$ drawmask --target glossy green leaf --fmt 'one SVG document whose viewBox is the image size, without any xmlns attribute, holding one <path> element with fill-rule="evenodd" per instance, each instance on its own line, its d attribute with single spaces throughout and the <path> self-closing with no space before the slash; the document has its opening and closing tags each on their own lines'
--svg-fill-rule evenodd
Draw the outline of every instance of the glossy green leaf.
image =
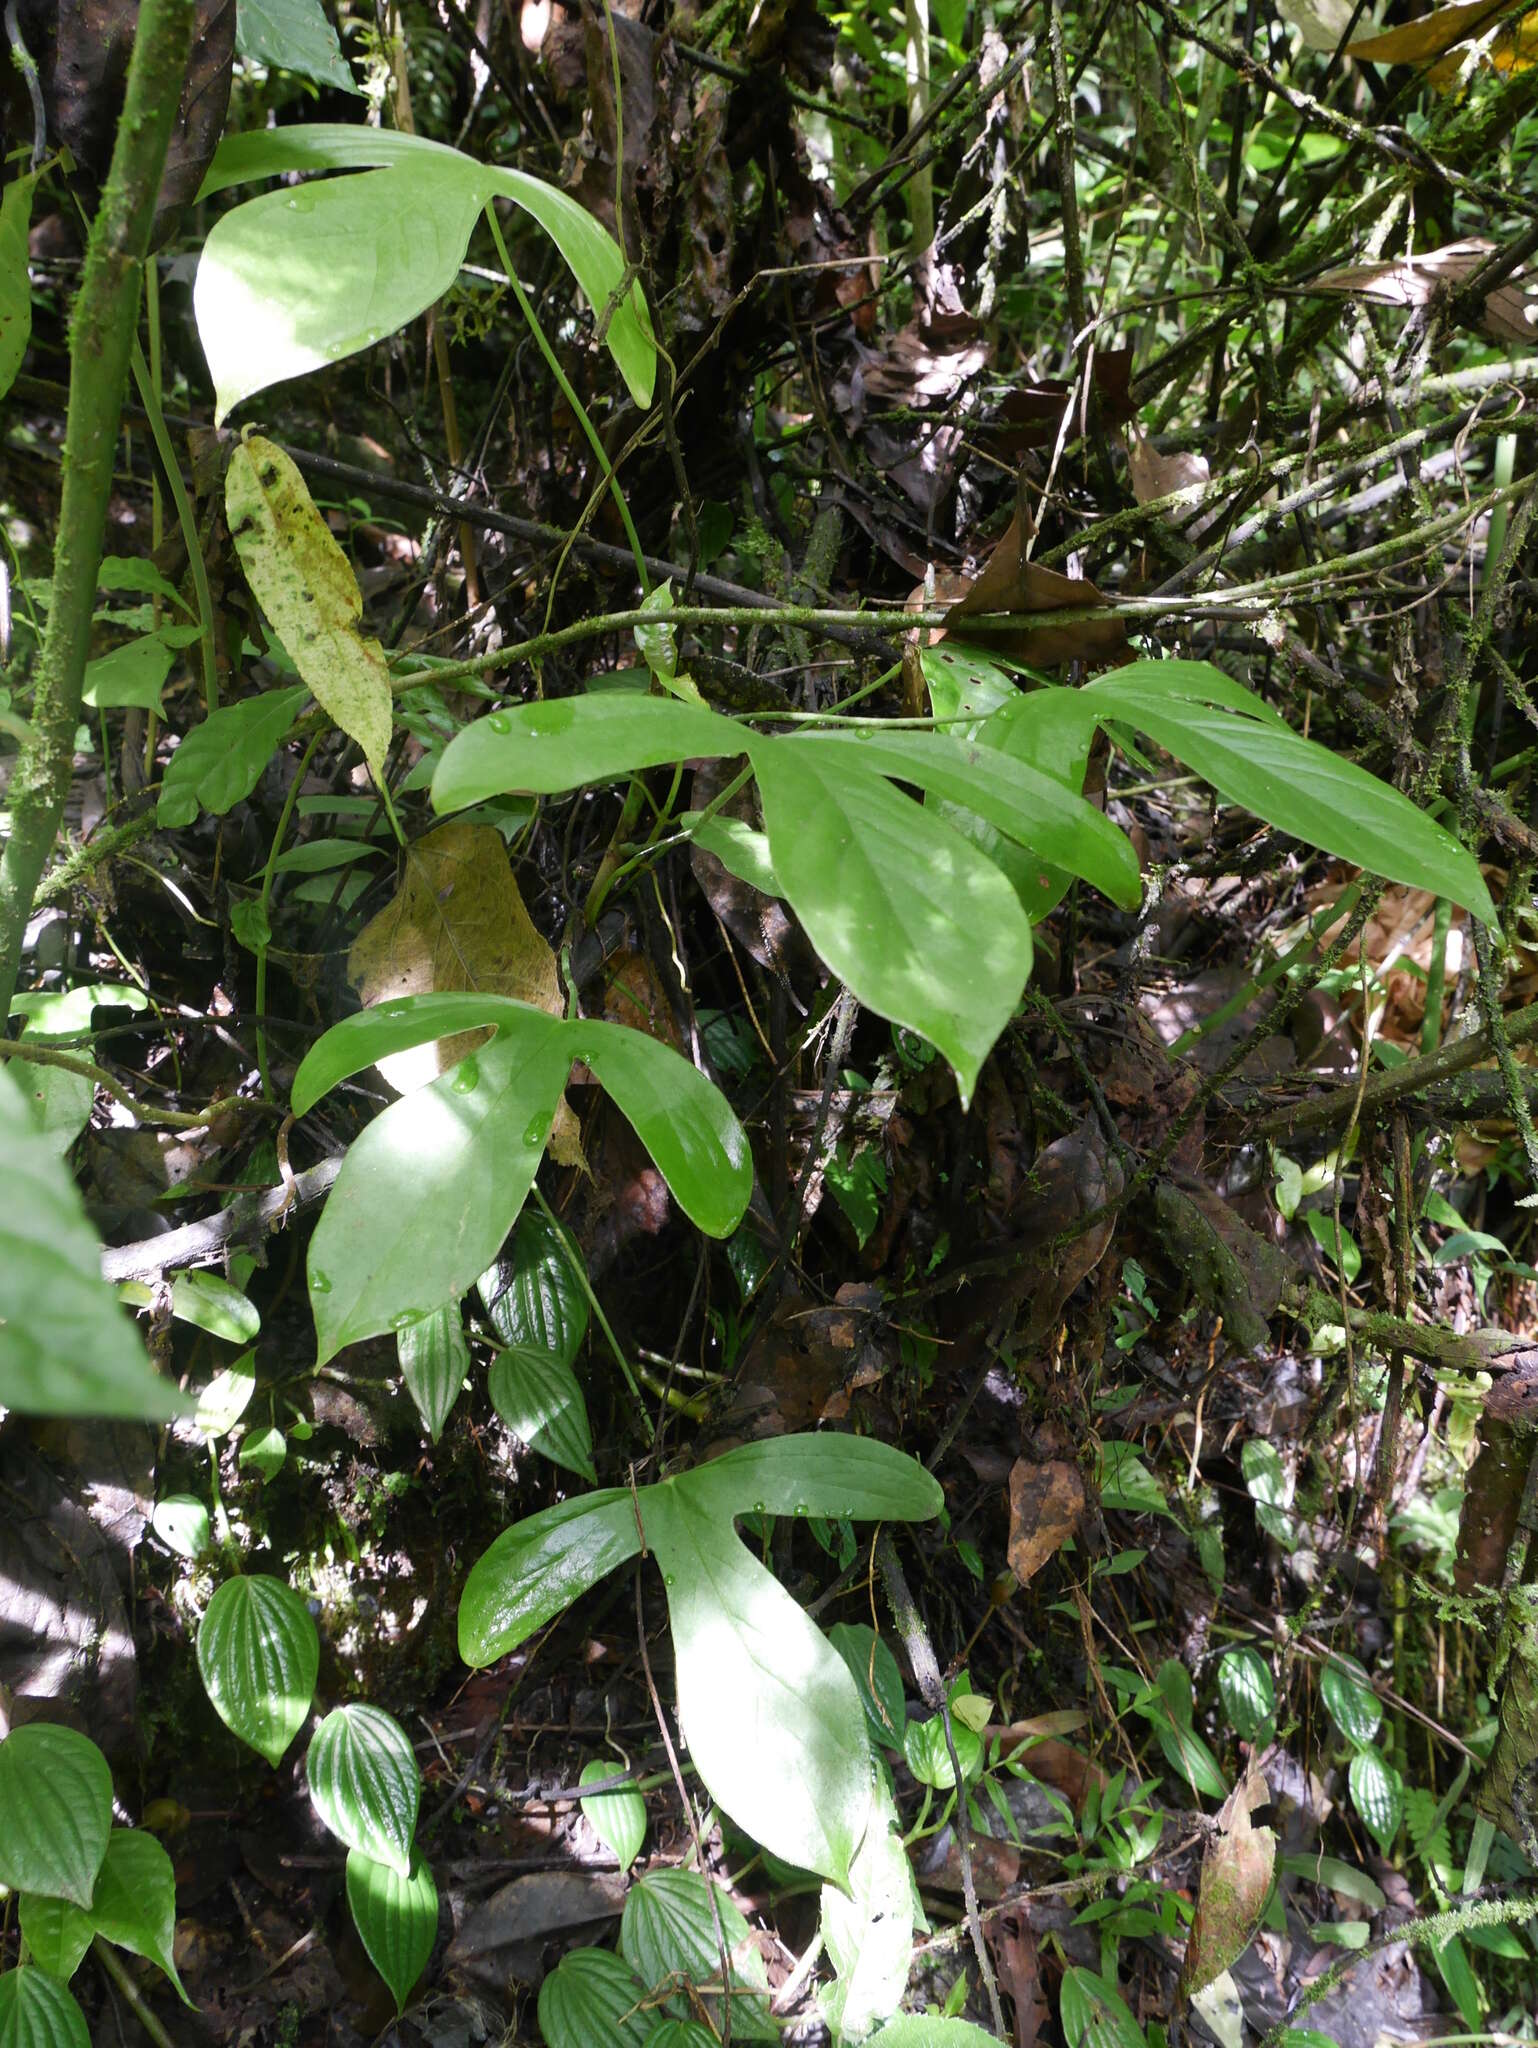
<svg viewBox="0 0 1538 2048">
<path fill-rule="evenodd" d="M 1403 1784 L 1398 1772 L 1388 1764 L 1375 1746 L 1357 1748 L 1351 1759 L 1348 1778 L 1352 1802 L 1364 1824 L 1386 1855 L 1397 1835 L 1404 1811 Z"/>
<path fill-rule="evenodd" d="M 174 659 L 173 651 L 160 636 L 153 634 L 137 638 L 87 663 L 82 688 L 82 702 L 90 708 L 103 709 L 129 707 L 160 711 L 162 690 Z"/>
<path fill-rule="evenodd" d="M 497 1353 L 488 1372 L 488 1391 L 494 1410 L 516 1437 L 557 1464 L 595 1483 L 591 1430 L 582 1391 L 571 1368 L 550 1352 L 526 1347 L 506 1347 Z"/>
<path fill-rule="evenodd" d="M 872 1740 L 889 1749 L 901 1748 L 906 1724 L 905 1694 L 900 1671 L 892 1650 L 869 1624 L 835 1623 L 828 1631 L 830 1641 L 843 1658 L 854 1679 Z"/>
<path fill-rule="evenodd" d="M 706 1510 L 725 1519 L 750 1512 L 854 1520 L 928 1520 L 939 1514 L 945 1501 L 940 1483 L 912 1457 L 876 1440 L 830 1431 L 759 1440 L 736 1447 L 666 1484 L 684 1487 Z"/>
<path fill-rule="evenodd" d="M 938 815 L 902 795 L 875 774 L 866 775 L 812 746 L 770 745 L 755 749 L 754 764 L 775 869 L 787 897 L 823 960 L 867 1008 L 926 1037 L 954 1067 L 963 1103 L 969 1102 L 983 1060 L 1017 1006 L 1033 960 L 1030 926 L 1016 893 L 1003 873 Z"/>
<path fill-rule="evenodd" d="M 947 1741 L 944 1717 L 938 1713 L 923 1721 L 909 1721 L 904 1729 L 903 1747 L 905 1762 L 916 1781 L 932 1788 L 949 1791 L 955 1784 L 955 1770 Z M 984 1754 L 981 1738 L 953 1712 L 951 1718 L 951 1738 L 964 1782 L 971 1783 L 980 1775 Z"/>
<path fill-rule="evenodd" d="M 248 1574 L 228 1581 L 216 1590 L 203 1617 L 196 1644 L 199 1667 L 210 1701 L 228 1728 L 276 1767 L 308 1714 L 318 1672 L 319 1646 L 317 1631 L 305 1603 L 287 1585 L 271 1577 Z"/>
<path fill-rule="evenodd" d="M 598 1838 L 617 1858 L 622 1870 L 628 1869 L 639 1854 L 645 1838 L 647 1819 L 644 1797 L 636 1788 L 627 1788 L 583 1797 L 580 1802 L 582 1812 Z M 601 1783 L 620 1774 L 625 1767 L 617 1760 L 599 1757 L 585 1765 L 578 1782 L 583 1785 Z"/>
<path fill-rule="evenodd" d="M 451 148 L 402 131 L 317 124 L 248 132 L 222 141 L 203 186 L 204 196 L 230 185 L 298 170 L 347 170 L 358 174 L 281 188 L 239 205 L 216 221 L 205 242 L 193 296 L 199 332 L 216 388 L 218 421 L 238 402 L 276 383 L 344 358 L 396 331 L 443 296 L 455 283 L 472 230 L 483 207 L 502 196 L 529 213 L 553 240 L 599 318 L 626 274 L 618 247 L 596 219 L 566 192 L 515 170 L 481 164 Z M 656 359 L 644 299 L 634 284 L 609 320 L 605 341 L 638 406 L 651 403 Z"/>
<path fill-rule="evenodd" d="M 82 2011 L 67 1986 L 35 1966 L 23 1966 L 0 1974 L 0 2048 L 90 2048 L 90 2037 Z"/>
<path fill-rule="evenodd" d="M 170 1857 L 154 1835 L 142 1829 L 113 1828 L 92 1898 L 89 1915 L 95 1931 L 108 1941 L 154 1963 L 167 1976 L 185 2004 L 193 2006 L 175 1968 L 173 1950 L 176 1907 L 175 1877 Z"/>
<path fill-rule="evenodd" d="M 228 1434 L 240 1420 L 255 1391 L 254 1353 L 248 1352 L 212 1379 L 198 1398 L 194 1419 L 196 1428 L 207 1438 L 214 1439 Z"/>
<path fill-rule="evenodd" d="M 645 1991 L 627 1962 L 608 1949 L 583 1948 L 568 1952 L 539 1989 L 538 2024 L 547 2048 L 645 2048 L 654 2024 L 653 2014 L 641 2006 Z"/>
<path fill-rule="evenodd" d="M 430 1961 L 436 1938 L 439 1914 L 437 1889 L 430 1868 L 418 1852 L 412 1855 L 409 1875 L 403 1876 L 388 1863 L 371 1858 L 355 1848 L 349 1851 L 345 1873 L 349 1907 L 368 1956 L 391 1992 L 399 2015 Z"/>
<path fill-rule="evenodd" d="M 1030 849 L 1037 856 L 1085 879 L 1123 907 L 1136 907 L 1142 896 L 1137 858 L 1125 833 L 1080 796 L 1026 762 L 949 734 L 897 730 L 887 733 L 867 728 L 859 732 L 810 733 L 794 742 L 922 788 L 978 816 L 1004 836 Z"/>
<path fill-rule="evenodd" d="M 521 1216 L 508 1253 L 481 1277 L 478 1287 L 491 1324 L 504 1345 L 541 1350 L 568 1367 L 575 1361 L 588 1328 L 589 1302 L 574 1262 L 581 1254 L 543 1213 L 527 1213 Z"/>
<path fill-rule="evenodd" d="M 35 1964 L 65 1984 L 74 1975 L 95 1933 L 90 1917 L 78 1906 L 65 1900 L 23 1893 L 19 1905 L 20 1931 Z"/>
<path fill-rule="evenodd" d="M 328 1828 L 349 1847 L 394 1869 L 403 1878 L 409 1876 L 421 1788 L 420 1771 L 409 1739 L 391 1715 L 368 1704 L 350 1703 L 328 1713 L 314 1736 L 306 1758 L 306 1774 L 313 1804 Z"/>
<path fill-rule="evenodd" d="M 721 1997 L 721 1942 L 724 1938 L 730 1974 L 728 1981 L 731 2035 L 737 2039 L 778 2040 L 778 2031 L 769 2016 L 765 1967 L 747 1921 L 728 1895 L 717 1885 L 713 1914 L 709 1882 L 697 1872 L 678 1869 L 650 1872 L 629 1888 L 621 1919 L 620 1952 L 651 1995 L 670 1983 L 678 1985 L 678 1994 L 664 2006 L 680 2019 L 699 1996 L 716 2025 L 724 2032 Z"/>
<path fill-rule="evenodd" d="M 88 1910 L 111 1830 L 112 1784 L 109 1767 L 96 1744 L 70 1728 L 32 1721 L 12 1729 L 0 1746 L 0 1883 L 13 1890 L 62 1899 Z"/>
<path fill-rule="evenodd" d="M 641 1542 L 631 1491 L 613 1487 L 560 1503 L 506 1528 L 471 1569 L 459 1604 L 458 1647 L 463 1661 L 478 1668 L 507 1654 L 611 1570 L 637 1554 Z"/>
<path fill-rule="evenodd" d="M 1349 1657 L 1335 1656 L 1326 1663 L 1320 1679 L 1320 1690 L 1331 1719 L 1348 1742 L 1358 1747 L 1370 1743 L 1381 1724 L 1382 1710 L 1361 1665 Z"/>
<path fill-rule="evenodd" d="M 911 1969 L 914 1920 L 913 1880 L 892 1795 L 879 1776 L 874 1784 L 870 1816 L 864 1838 L 851 1866 L 849 1893 L 827 1884 L 821 1895 L 821 1924 L 825 1950 L 837 1980 L 820 1994 L 819 2005 L 836 2038 L 856 2040 L 899 2009 Z"/>
<path fill-rule="evenodd" d="M 1254 1740 L 1273 1715 L 1275 1703 L 1274 1686 L 1269 1668 L 1257 1652 L 1246 1646 L 1224 1653 L 1217 1666 L 1218 1690 L 1231 1726 L 1243 1740 Z"/>
<path fill-rule="evenodd" d="M 29 230 L 37 174 L 24 172 L 11 180 L 0 194 L 0 399 L 9 391 L 25 357 L 31 334 L 31 285 L 29 275 Z"/>
<path fill-rule="evenodd" d="M 1245 686 L 1211 663 L 1178 659 L 1135 661 L 1093 679 L 1081 693 L 1098 705 L 1114 707 L 1113 715 L 1134 720 L 1140 707 L 1166 699 L 1232 710 L 1283 732 L 1291 733 L 1280 713 Z"/>
<path fill-rule="evenodd" d="M 777 1855 L 846 1886 L 851 1859 L 864 1831 L 870 1796 L 868 1749 L 859 1699 L 845 1664 L 803 1610 L 719 1517 L 700 1505 L 685 1484 L 665 1481 L 646 1492 L 641 1509 L 649 1544 L 664 1574 L 673 1637 L 680 1723 L 694 1764 L 711 1795 L 746 1833 Z"/>
<path fill-rule="evenodd" d="M 335 30 L 318 0 L 238 0 L 236 43 L 239 55 L 310 79 L 320 85 L 358 94 L 359 89 L 341 51 Z"/>
<path fill-rule="evenodd" d="M 746 1137 L 721 1093 L 687 1061 L 644 1034 L 600 1021 L 566 1021 L 509 999 L 484 995 L 432 995 L 381 1004 L 334 1027 L 312 1049 L 294 1079 L 294 1112 L 301 1115 L 326 1089 L 390 1052 L 490 1022 L 499 1034 L 433 1082 L 390 1106 L 352 1146 L 309 1247 L 309 1283 L 322 1363 L 349 1342 L 407 1325 L 467 1291 L 497 1253 L 531 1185 L 571 1063 L 582 1058 L 631 1122 L 685 1213 L 710 1235 L 729 1236 L 745 1210 L 753 1183 Z"/>
<path fill-rule="evenodd" d="M 0 1406 L 26 1413 L 167 1420 L 188 1410 L 186 1401 L 153 1371 L 135 1329 L 100 1276 L 100 1245 L 54 1142 L 37 1125 L 26 1096 L 6 1068 L 0 1066 L 0 1155 L 5 1161 L 5 1200 L 0 1206 Z"/>
<path fill-rule="evenodd" d="M 1489 924 L 1495 921 L 1494 905 L 1474 859 L 1455 836 L 1392 787 L 1328 748 L 1300 737 L 1285 727 L 1178 700 L 1125 682 L 1118 688 L 1093 690 L 1112 716 L 1124 717 L 1208 782 L 1224 797 L 1299 840 L 1392 881 L 1446 895 Z"/>
<path fill-rule="evenodd" d="M 504 793 L 555 794 L 683 759 L 731 756 L 741 753 L 751 735 L 729 718 L 675 700 L 626 692 L 587 694 L 494 712 L 459 731 L 445 748 L 433 776 L 430 800 L 438 813 L 454 811 Z"/>
<path fill-rule="evenodd" d="M 161 827 L 177 828 L 192 824 L 200 809 L 221 816 L 252 793 L 271 758 L 291 728 L 309 694 L 303 683 L 221 707 L 191 729 L 179 742 L 166 769 L 157 805 L 157 821 Z"/>
<path fill-rule="evenodd" d="M 396 1331 L 397 1354 L 405 1383 L 431 1440 L 436 1443 L 465 1383 L 472 1362 L 458 1299 L 427 1315 L 403 1325 Z"/>
<path fill-rule="evenodd" d="M 191 1559 L 201 1556 L 208 1549 L 211 1533 L 209 1512 L 205 1503 L 192 1494 L 174 1494 L 163 1497 L 155 1506 L 151 1516 L 151 1526 L 157 1536 L 176 1554 Z"/>
<path fill-rule="evenodd" d="M 244 1292 L 219 1273 L 208 1270 L 193 1270 L 177 1274 L 172 1288 L 172 1313 L 176 1318 L 189 1323 L 226 1342 L 251 1344 L 261 1330 L 260 1313 Z"/>
</svg>

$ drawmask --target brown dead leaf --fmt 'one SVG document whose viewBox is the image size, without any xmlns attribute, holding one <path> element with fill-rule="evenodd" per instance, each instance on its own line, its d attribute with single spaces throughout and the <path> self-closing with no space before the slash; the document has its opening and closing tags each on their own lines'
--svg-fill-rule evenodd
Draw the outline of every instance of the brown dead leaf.
<svg viewBox="0 0 1538 2048">
<path fill-rule="evenodd" d="M 1252 1827 L 1252 1810 L 1269 1802 L 1271 1796 L 1265 1777 L 1254 1762 L 1218 1814 L 1219 1833 L 1204 1854 L 1198 1898 L 1181 1973 L 1181 1992 L 1188 1998 L 1203 1990 L 1233 1964 L 1248 1946 L 1257 1929 L 1270 1887 L 1276 1852 L 1276 1836 L 1269 1827 Z"/>
<path fill-rule="evenodd" d="M 1210 464 L 1205 456 L 1186 451 L 1161 454 L 1141 429 L 1135 427 L 1129 439 L 1128 450 L 1129 473 L 1135 499 L 1140 504 L 1150 503 L 1179 491 L 1205 485 L 1210 479 Z M 1194 502 L 1186 506 L 1172 509 L 1166 515 L 1172 525 L 1179 525 L 1191 517 L 1195 509 Z"/>
<path fill-rule="evenodd" d="M 527 915 L 501 835 L 494 828 L 454 821 L 438 827 L 406 849 L 404 877 L 395 899 L 362 930 L 349 952 L 347 973 L 366 1008 L 386 1000 L 431 993 L 474 991 L 514 998 L 559 1016 L 564 1009 L 554 955 Z M 380 1061 L 380 1071 L 391 1085 L 405 1093 L 437 1077 L 489 1034 L 475 1031 L 413 1048 Z M 550 1142 L 551 1155 L 564 1165 L 583 1164 L 576 1122 L 563 1097 Z"/>
<path fill-rule="evenodd" d="M 1452 294 L 1496 251 L 1494 242 L 1474 237 L 1417 255 L 1371 264 L 1336 268 L 1315 280 L 1318 289 L 1345 293 L 1384 305 L 1416 309 L 1428 305 L 1438 293 Z M 1520 346 L 1538 342 L 1538 280 L 1519 270 L 1486 296 L 1480 325 L 1485 335 L 1494 340 Z"/>
<path fill-rule="evenodd" d="M 1024 449 L 1054 442 L 1061 426 L 1065 409 L 1075 400 L 1075 387 L 1062 380 L 1047 379 L 1015 388 L 1004 396 L 1000 410 L 1003 424 L 990 429 L 986 438 L 991 447 L 1007 459 L 1016 460 Z M 1100 404 L 1102 421 L 1111 426 L 1125 424 L 1137 412 L 1131 397 L 1132 348 L 1096 350 L 1090 376 Z"/>
<path fill-rule="evenodd" d="M 1082 1478 L 1074 1465 L 1057 1459 L 1040 1465 L 1021 1458 L 1013 1465 L 1009 1477 L 1010 1523 L 1007 1552 L 1010 1567 L 1020 1585 L 1028 1582 L 1078 1530 L 1084 1513 L 1085 1497 Z"/>
<path fill-rule="evenodd" d="M 1070 578 L 1026 558 L 1026 538 L 1018 511 L 985 566 L 948 613 L 947 630 L 957 629 L 963 619 L 989 613 L 1029 613 L 1104 605 L 1111 601 L 1090 580 Z M 1126 634 L 1121 620 L 1078 621 L 1061 627 L 1037 627 L 1006 636 L 990 636 L 989 645 L 1028 665 L 1050 667 L 1078 659 L 1097 666 L 1117 663 L 1126 656 Z"/>
<path fill-rule="evenodd" d="M 993 1917 L 987 1930 L 1001 1987 L 1009 1995 L 1013 2007 L 1015 2048 L 1035 2048 L 1050 2015 L 1040 1975 L 1038 1945 L 1023 1910 Z"/>
</svg>

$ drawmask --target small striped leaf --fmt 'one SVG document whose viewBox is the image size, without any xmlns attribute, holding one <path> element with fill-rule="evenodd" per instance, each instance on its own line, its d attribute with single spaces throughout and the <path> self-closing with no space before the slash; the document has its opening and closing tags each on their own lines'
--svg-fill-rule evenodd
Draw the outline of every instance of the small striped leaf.
<svg viewBox="0 0 1538 2048">
<path fill-rule="evenodd" d="M 591 1431 L 582 1391 L 570 1366 L 550 1352 L 526 1346 L 515 1346 L 502 1350 L 493 1361 L 488 1376 L 488 1391 L 494 1409 L 513 1434 L 552 1461 L 596 1484 Z"/>
<path fill-rule="evenodd" d="M 403 1876 L 389 1864 L 367 1856 L 355 1848 L 349 1851 L 346 1872 L 347 1896 L 353 1918 L 368 1955 L 394 1997 L 398 2015 L 403 2012 L 410 1993 L 428 1965 L 437 1936 L 438 1894 L 431 1870 L 419 1854 L 413 1854 L 409 1875 Z"/>
<path fill-rule="evenodd" d="M 627 1869 L 635 1862 L 644 1841 L 647 1823 L 645 1802 L 641 1793 L 632 1787 L 582 1798 L 580 1802 L 582 1812 L 598 1838 L 617 1858 L 622 1869 Z M 617 1775 L 618 1768 L 612 1759 L 595 1758 L 584 1767 L 578 1782 L 584 1785 L 603 1782 Z"/>
<path fill-rule="evenodd" d="M 469 1372 L 470 1356 L 461 1312 L 457 1300 L 400 1328 L 396 1333 L 397 1353 L 405 1383 L 432 1441 L 436 1444 Z"/>
<path fill-rule="evenodd" d="M 247 1575 L 228 1581 L 214 1593 L 200 1627 L 197 1644 L 198 1665 L 210 1700 L 227 1727 L 276 1767 L 308 1713 L 318 1672 L 319 1644 L 315 1625 L 304 1602 L 285 1584 L 269 1576 Z"/>
<path fill-rule="evenodd" d="M 420 1774 L 410 1742 L 395 1720 L 381 1709 L 356 1703 L 337 1708 L 325 1718 L 311 1743 L 305 1766 L 312 1800 L 327 1828 L 347 1845 L 409 1879 L 420 1794 Z"/>
</svg>

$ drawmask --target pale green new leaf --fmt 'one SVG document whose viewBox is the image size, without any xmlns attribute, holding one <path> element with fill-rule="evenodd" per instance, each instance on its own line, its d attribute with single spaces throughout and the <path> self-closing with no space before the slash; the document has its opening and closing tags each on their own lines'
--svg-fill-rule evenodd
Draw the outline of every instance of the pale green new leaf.
<svg viewBox="0 0 1538 2048">
<path fill-rule="evenodd" d="M 368 1704 L 350 1703 L 327 1714 L 312 1740 L 305 1763 L 312 1802 L 330 1831 L 349 1847 L 407 1877 L 411 1868 L 411 1850 L 420 1799 L 421 1777 L 409 1739 L 389 1713 Z"/>
<path fill-rule="evenodd" d="M 622 1870 L 628 1870 L 639 1854 L 645 1838 L 647 1819 L 644 1797 L 634 1786 L 618 1790 L 585 1796 L 580 1801 L 581 1811 L 598 1838 L 617 1858 Z M 595 1757 L 584 1768 L 578 1782 L 583 1785 L 602 1783 L 621 1774 L 625 1766 L 616 1760 Z"/>
<path fill-rule="evenodd" d="M 8 1070 L 0 1066 L 0 1155 L 6 1163 L 5 1201 L 0 1207 L 0 1406 L 26 1413 L 167 1420 L 186 1411 L 187 1402 L 153 1371 L 135 1329 L 100 1276 L 100 1246 L 52 1137 L 38 1128 L 30 1105 Z"/>
<path fill-rule="evenodd" d="M 193 296 L 198 329 L 216 388 L 217 420 L 256 391 L 351 355 L 396 331 L 443 296 L 456 281 L 474 223 L 485 204 L 504 196 L 530 214 L 552 238 L 599 318 L 626 277 L 620 250 L 599 222 L 567 193 L 519 171 L 479 163 L 448 146 L 397 130 L 317 124 L 248 133 L 223 140 L 203 185 L 203 196 L 237 183 L 302 170 L 350 170 L 359 174 L 284 188 L 251 199 L 216 221 L 205 242 Z M 650 405 L 657 356 L 641 291 L 633 283 L 610 319 L 605 341 L 637 404 Z"/>
<path fill-rule="evenodd" d="M 315 1625 L 304 1602 L 285 1584 L 269 1576 L 245 1575 L 228 1581 L 216 1590 L 203 1617 L 196 1644 L 199 1667 L 211 1704 L 232 1732 L 276 1766 L 308 1714 L 318 1672 L 319 1642 Z"/>
<path fill-rule="evenodd" d="M 88 1910 L 111 1828 L 112 1782 L 108 1766 L 96 1744 L 70 1728 L 32 1721 L 12 1729 L 0 1745 L 0 1883 L 12 1890 L 59 1898 Z"/>
<path fill-rule="evenodd" d="M 341 51 L 337 36 L 319 0 L 238 0 L 236 46 L 240 56 L 311 79 L 318 84 L 358 94 L 359 90 Z"/>
<path fill-rule="evenodd" d="M 160 636 L 151 633 L 129 641 L 110 652 L 86 663 L 81 701 L 92 709 L 139 708 L 160 712 L 163 687 L 174 660 L 173 650 Z"/>
<path fill-rule="evenodd" d="M 516 1437 L 560 1466 L 596 1483 L 592 1457 L 592 1436 L 584 1398 L 572 1369 L 549 1351 L 519 1346 L 501 1349 L 493 1360 L 488 1373 L 488 1393 L 496 1413 Z"/>
<path fill-rule="evenodd" d="M 397 1353 L 405 1383 L 432 1441 L 436 1444 L 469 1373 L 471 1360 L 461 1310 L 457 1299 L 396 1330 Z"/>
<path fill-rule="evenodd" d="M 403 2012 L 410 1993 L 428 1965 L 436 1939 L 438 1920 L 438 1894 L 431 1870 L 418 1852 L 413 1854 L 408 1876 L 354 1848 L 348 1852 L 346 1875 L 348 1903 L 365 1950 L 394 1997 L 398 2016 Z"/>
<path fill-rule="evenodd" d="M 910 1973 L 913 1935 L 913 1883 L 892 1797 L 883 1779 L 876 1779 L 865 1837 L 851 1867 L 849 1894 L 825 1884 L 821 1900 L 823 1941 L 838 1980 L 820 1996 L 821 2010 L 837 2038 L 858 2039 L 899 2009 Z"/>
<path fill-rule="evenodd" d="M 0 2048 L 90 2048 L 90 2037 L 82 2011 L 67 1986 L 32 1964 L 0 1973 Z"/>
<path fill-rule="evenodd" d="M 153 1834 L 141 1829 L 113 1828 L 92 1898 L 89 1915 L 95 1931 L 108 1941 L 154 1963 L 167 1976 L 185 2004 L 193 2005 L 177 1973 L 173 1953 L 176 1901 L 175 1875 L 169 1854 Z"/>
</svg>

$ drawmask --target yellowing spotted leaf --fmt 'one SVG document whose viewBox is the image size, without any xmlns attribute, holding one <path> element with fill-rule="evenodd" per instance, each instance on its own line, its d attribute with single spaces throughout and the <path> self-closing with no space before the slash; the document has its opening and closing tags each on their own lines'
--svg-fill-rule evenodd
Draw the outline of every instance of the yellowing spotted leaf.
<svg viewBox="0 0 1538 2048">
<path fill-rule="evenodd" d="M 226 511 L 229 528 L 249 586 L 308 688 L 334 723 L 358 743 L 377 781 L 392 734 L 390 678 L 379 642 L 361 634 L 362 600 L 352 568 L 315 505 L 295 464 L 266 438 L 252 434 L 234 451 L 226 480 Z"/>
</svg>

